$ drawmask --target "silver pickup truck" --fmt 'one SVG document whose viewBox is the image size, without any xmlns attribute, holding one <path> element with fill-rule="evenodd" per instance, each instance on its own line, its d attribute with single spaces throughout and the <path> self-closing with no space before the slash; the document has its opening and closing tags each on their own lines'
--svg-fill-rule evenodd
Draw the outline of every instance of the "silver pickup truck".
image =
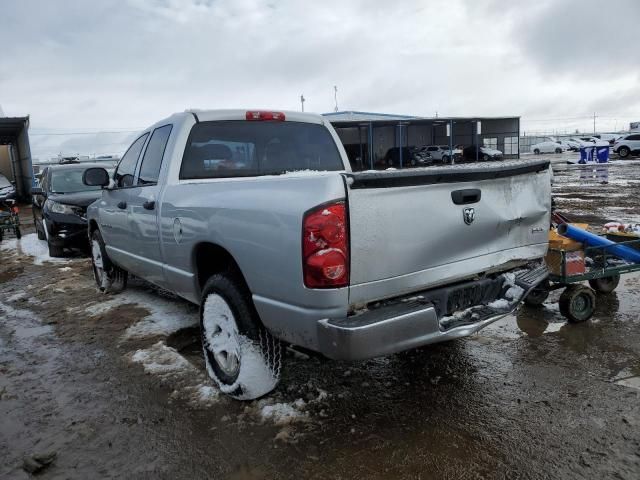
<svg viewBox="0 0 640 480">
<path fill-rule="evenodd" d="M 544 266 L 550 215 L 550 163 L 520 160 L 396 170 L 353 172 L 335 130 L 323 116 L 293 112 L 196 110 L 175 114 L 145 130 L 125 153 L 112 177 L 101 167 L 86 170 L 84 183 L 103 186 L 102 197 L 87 209 L 93 268 L 98 288 L 106 292 L 124 289 L 129 272 L 199 305 L 202 340 L 207 371 L 222 391 L 237 399 L 254 399 L 272 390 L 279 381 L 283 344 L 292 344 L 334 359 L 357 360 L 381 356 L 432 343 L 467 336 L 516 309 L 525 295 L 548 275 Z"/>
</svg>

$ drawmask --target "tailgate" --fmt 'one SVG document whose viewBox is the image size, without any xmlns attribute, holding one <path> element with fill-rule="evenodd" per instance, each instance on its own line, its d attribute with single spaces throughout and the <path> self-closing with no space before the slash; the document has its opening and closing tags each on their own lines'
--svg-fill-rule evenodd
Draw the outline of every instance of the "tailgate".
<svg viewBox="0 0 640 480">
<path fill-rule="evenodd" d="M 352 173 L 347 176 L 351 245 L 351 272 L 350 303 L 354 304 L 391 297 L 412 291 L 453 282 L 490 270 L 497 270 L 516 263 L 543 257 L 547 247 L 551 195 L 549 161 L 516 161 L 470 164 L 415 170 Z"/>
</svg>

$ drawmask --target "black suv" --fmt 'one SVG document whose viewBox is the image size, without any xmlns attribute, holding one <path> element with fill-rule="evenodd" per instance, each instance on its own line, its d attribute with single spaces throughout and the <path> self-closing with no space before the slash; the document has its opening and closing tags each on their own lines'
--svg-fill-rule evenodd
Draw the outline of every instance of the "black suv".
<svg viewBox="0 0 640 480">
<path fill-rule="evenodd" d="M 39 240 L 47 240 L 50 257 L 57 257 L 62 256 L 64 247 L 72 247 L 88 249 L 88 240 L 86 214 L 87 207 L 101 196 L 101 187 L 86 186 L 82 180 L 83 174 L 86 169 L 93 167 L 104 167 L 104 164 L 88 163 L 81 164 L 55 165 L 45 167 L 40 177 L 40 186 L 32 188 L 33 204 L 32 210 L 35 227 Z"/>
</svg>

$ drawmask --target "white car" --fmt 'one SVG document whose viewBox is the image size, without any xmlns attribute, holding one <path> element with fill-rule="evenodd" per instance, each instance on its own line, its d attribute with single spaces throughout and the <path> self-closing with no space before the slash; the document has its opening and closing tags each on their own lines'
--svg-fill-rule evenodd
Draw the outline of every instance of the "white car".
<svg viewBox="0 0 640 480">
<path fill-rule="evenodd" d="M 450 163 L 452 156 L 455 162 L 460 159 L 462 155 L 462 150 L 456 149 L 451 150 L 448 145 L 441 145 L 439 146 L 426 146 L 423 150 L 430 154 L 431 158 L 436 161 L 439 161 L 443 163 Z"/>
<path fill-rule="evenodd" d="M 581 143 L 581 147 L 605 146 L 609 146 L 609 142 L 605 140 L 602 140 L 596 137 L 590 136 L 583 137 L 579 137 L 570 139 Z"/>
<path fill-rule="evenodd" d="M 570 139 L 564 139 L 557 141 L 566 149 L 564 150 L 578 151 L 582 144 L 582 142 L 578 142 Z"/>
<path fill-rule="evenodd" d="M 531 146 L 531 150 L 534 154 L 538 155 L 542 153 L 563 153 L 566 149 L 560 142 L 554 141 L 544 141 Z"/>
<path fill-rule="evenodd" d="M 621 158 L 625 158 L 632 154 L 636 155 L 640 154 L 640 133 L 633 133 L 631 134 L 625 135 L 620 138 L 616 140 L 613 146 L 613 152 L 618 154 Z"/>
</svg>

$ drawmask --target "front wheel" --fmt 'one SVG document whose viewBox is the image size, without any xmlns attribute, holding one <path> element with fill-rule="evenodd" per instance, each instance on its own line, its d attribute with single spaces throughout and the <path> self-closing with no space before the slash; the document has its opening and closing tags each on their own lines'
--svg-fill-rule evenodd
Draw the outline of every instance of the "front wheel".
<svg viewBox="0 0 640 480">
<path fill-rule="evenodd" d="M 556 148 L 555 151 L 556 154 L 560 154 L 562 153 L 562 149 L 558 148 Z"/>
<path fill-rule="evenodd" d="M 589 280 L 589 284 L 595 291 L 599 293 L 606 294 L 610 293 L 614 291 L 618 285 L 620 281 L 620 275 L 614 275 L 606 277 L 598 278 Z"/>
<path fill-rule="evenodd" d="M 587 321 L 593 314 L 595 309 L 596 299 L 594 291 L 590 288 L 583 285 L 569 285 L 561 295 L 559 301 L 559 306 L 561 314 L 571 323 L 577 323 Z"/>
<path fill-rule="evenodd" d="M 482 158 L 483 158 L 483 161 L 489 161 L 490 159 L 489 155 L 488 154 L 484 154 Z"/>
<path fill-rule="evenodd" d="M 248 290 L 239 276 L 216 274 L 207 281 L 203 290 L 200 312 L 201 334 L 206 370 L 222 392 L 238 400 L 252 400 L 267 394 L 275 388 L 280 379 L 281 361 L 281 343 L 262 326 Z"/>
<path fill-rule="evenodd" d="M 625 158 L 630 155 L 630 150 L 628 147 L 624 147 L 624 146 L 619 148 L 618 153 L 619 157 L 624 158 Z"/>
<path fill-rule="evenodd" d="M 52 245 L 50 241 L 47 241 L 48 249 L 49 256 L 55 258 L 64 256 L 64 252 L 63 248 L 58 246 Z"/>
<path fill-rule="evenodd" d="M 446 164 L 449 163 L 450 160 L 448 155 L 443 155 L 442 160 L 442 162 Z"/>
<path fill-rule="evenodd" d="M 534 149 L 534 152 L 533 152 L 535 155 L 539 155 L 541 153 L 539 149 Z"/>
<path fill-rule="evenodd" d="M 105 246 L 100 231 L 96 229 L 91 236 L 91 253 L 92 267 L 96 284 L 99 290 L 104 293 L 115 293 L 124 290 L 127 284 L 128 272 L 118 267 L 111 262 L 106 252 Z"/>
</svg>

